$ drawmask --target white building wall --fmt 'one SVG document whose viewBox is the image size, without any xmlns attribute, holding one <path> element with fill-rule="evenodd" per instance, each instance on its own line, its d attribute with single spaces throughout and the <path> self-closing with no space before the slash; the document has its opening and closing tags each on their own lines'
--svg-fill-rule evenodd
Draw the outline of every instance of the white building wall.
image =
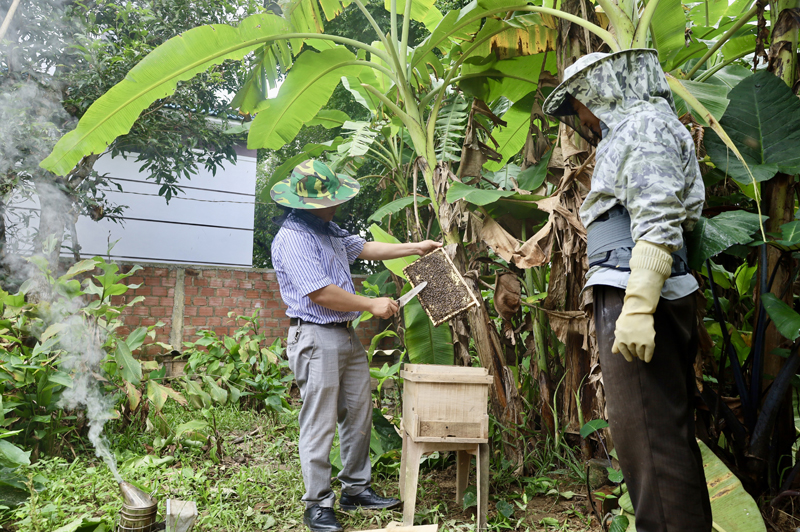
<svg viewBox="0 0 800 532">
<path fill-rule="evenodd" d="M 214 175 L 201 167 L 196 175 L 180 181 L 183 193 L 166 203 L 164 197 L 158 195 L 160 185 L 146 179 L 146 174 L 140 172 L 141 163 L 135 163 L 136 156 L 111 158 L 109 154 L 102 156 L 94 165 L 100 175 L 106 174 L 111 183 L 106 195 L 112 203 L 129 206 L 118 220 L 103 218 L 96 222 L 82 215 L 76 223 L 77 238 L 82 258 L 99 255 L 116 260 L 192 264 L 221 265 L 252 267 L 252 258 L 256 173 L 256 158 L 253 151 L 238 155 L 236 164 L 225 163 Z M 38 207 L 35 201 L 19 205 L 36 214 Z M 30 225 L 38 225 L 38 216 L 34 216 Z M 116 183 L 122 187 L 122 193 L 116 189 Z M 109 244 L 114 244 L 109 254 Z"/>
</svg>

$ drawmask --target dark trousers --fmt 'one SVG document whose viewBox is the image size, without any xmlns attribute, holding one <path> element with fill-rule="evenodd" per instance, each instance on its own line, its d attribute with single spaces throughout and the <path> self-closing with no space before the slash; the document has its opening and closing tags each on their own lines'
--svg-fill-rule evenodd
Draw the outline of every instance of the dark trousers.
<svg viewBox="0 0 800 532">
<path fill-rule="evenodd" d="M 700 450 L 695 439 L 693 403 L 695 388 L 693 365 L 697 345 L 695 296 L 691 295 L 677 300 L 660 300 L 655 315 L 655 353 L 650 364 L 639 361 L 627 362 L 621 354 L 612 354 L 615 325 L 623 306 L 625 291 L 614 287 L 594 286 L 594 317 L 611 433 L 635 511 L 637 532 L 709 532 L 712 528 L 712 517 Z"/>
</svg>

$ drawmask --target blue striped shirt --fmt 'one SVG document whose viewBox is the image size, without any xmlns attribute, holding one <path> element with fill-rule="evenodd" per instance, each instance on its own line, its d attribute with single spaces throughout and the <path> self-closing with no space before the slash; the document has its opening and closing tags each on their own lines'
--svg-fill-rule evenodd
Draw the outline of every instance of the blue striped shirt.
<svg viewBox="0 0 800 532">
<path fill-rule="evenodd" d="M 313 215 L 302 216 L 303 222 L 296 214 L 291 214 L 282 225 L 271 245 L 271 256 L 279 285 L 281 297 L 287 306 L 287 316 L 315 323 L 322 324 L 355 320 L 361 312 L 340 312 L 315 304 L 307 295 L 332 284 L 354 294 L 355 290 L 349 267 L 361 253 L 366 241 L 358 235 L 352 235 L 342 238 L 325 235 L 325 222 Z M 334 222 L 329 222 L 335 233 L 341 230 Z M 309 228 L 309 222 L 313 227 Z"/>
</svg>

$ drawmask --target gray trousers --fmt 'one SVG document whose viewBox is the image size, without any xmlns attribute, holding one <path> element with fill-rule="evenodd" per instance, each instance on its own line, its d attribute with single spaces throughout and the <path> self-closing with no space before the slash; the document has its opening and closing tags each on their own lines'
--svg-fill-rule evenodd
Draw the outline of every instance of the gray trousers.
<svg viewBox="0 0 800 532">
<path fill-rule="evenodd" d="M 296 378 L 303 403 L 299 419 L 299 451 L 304 482 L 306 491 L 302 499 L 308 507 L 317 504 L 324 507 L 333 507 L 336 498 L 331 488 L 331 466 L 329 457 L 338 421 L 342 468 L 338 476 L 345 494 L 357 495 L 370 486 L 371 466 L 369 456 L 372 414 L 369 367 L 366 353 L 353 329 L 303 323 L 289 328 L 287 352 L 290 367 Z"/>
<path fill-rule="evenodd" d="M 650 364 L 636 359 L 628 363 L 622 355 L 612 353 L 615 325 L 623 306 L 625 291 L 614 287 L 594 286 L 594 318 L 611 432 L 634 508 L 637 532 L 711 532 L 712 517 L 700 449 L 695 439 L 693 398 L 695 393 L 695 377 L 693 367 L 697 346 L 695 298 L 694 294 L 673 301 L 661 299 L 654 314 L 655 332 L 655 352 Z"/>
</svg>

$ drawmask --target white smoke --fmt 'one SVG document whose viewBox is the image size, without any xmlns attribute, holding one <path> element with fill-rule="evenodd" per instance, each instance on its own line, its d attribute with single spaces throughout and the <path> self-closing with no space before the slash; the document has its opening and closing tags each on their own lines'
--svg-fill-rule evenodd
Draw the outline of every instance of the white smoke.
<svg viewBox="0 0 800 532">
<path fill-rule="evenodd" d="M 56 80 L 56 71 L 62 64 L 78 30 L 78 21 L 65 15 L 71 3 L 67 0 L 23 0 L 0 47 L 0 170 L 2 209 L 0 216 L 5 216 L 7 245 L 4 251 L 4 266 L 18 282 L 26 281 L 28 300 L 47 302 L 39 307 L 46 326 L 59 327 L 60 370 L 73 375 L 73 385 L 63 392 L 59 406 L 70 409 L 85 408 L 89 426 L 89 438 L 101 458 L 107 463 L 116 479 L 121 482 L 114 458 L 102 433 L 104 425 L 112 416 L 114 406 L 112 397 L 105 395 L 98 379 L 106 355 L 102 347 L 106 339 L 105 331 L 80 311 L 85 302 L 55 294 L 44 275 L 34 264 L 50 263 L 54 270 L 58 268 L 59 249 L 67 221 L 74 216 L 72 201 L 54 184 L 56 176 L 40 170 L 39 163 L 48 155 L 62 134 L 75 126 L 62 104 L 62 88 Z M 17 250 L 30 252 L 37 246 L 47 256 L 25 260 L 11 252 Z M 0 21 L 4 18 L 10 2 L 0 2 Z M 39 226 L 38 245 L 34 246 L 35 226 Z"/>
<path fill-rule="evenodd" d="M 107 421 L 114 417 L 114 404 L 112 396 L 105 394 L 101 384 L 102 366 L 106 356 L 103 346 L 107 338 L 107 332 L 101 325 L 83 313 L 82 308 L 87 303 L 80 298 L 68 298 L 54 290 L 41 270 L 48 262 L 43 256 L 24 258 L 6 255 L 5 266 L 19 282 L 24 282 L 23 288 L 29 301 L 43 302 L 38 308 L 46 329 L 52 326 L 58 338 L 58 348 L 61 352 L 58 363 L 59 370 L 72 375 L 72 387 L 63 391 L 58 407 L 69 409 L 85 409 L 89 427 L 88 438 L 95 448 L 96 455 L 105 461 L 118 483 L 122 481 L 116 466 L 116 461 L 103 434 L 103 428 Z M 46 255 L 57 243 L 57 239 L 53 235 L 43 244 Z M 53 200 L 52 204 L 66 211 L 69 207 L 68 203 Z M 47 194 L 62 194 L 52 186 L 41 188 Z"/>
<path fill-rule="evenodd" d="M 80 310 L 84 303 L 79 299 L 68 299 L 60 295 L 53 294 L 48 287 L 44 287 L 39 283 L 34 283 L 27 295 L 42 299 L 50 297 L 49 304 L 39 307 L 46 310 L 44 317 L 47 325 L 58 328 L 59 347 L 62 353 L 59 359 L 59 370 L 72 375 L 72 387 L 64 390 L 58 404 L 60 408 L 73 409 L 85 408 L 89 427 L 88 438 L 94 446 L 96 455 L 105 461 L 117 481 L 122 482 L 116 466 L 116 461 L 102 432 L 106 422 L 114 417 L 114 403 L 111 396 L 105 394 L 98 379 L 102 372 L 102 365 L 106 356 L 103 346 L 107 335 L 100 325 L 91 321 Z"/>
<path fill-rule="evenodd" d="M 3 84 L 0 96 L 0 137 L 3 141 L 0 145 L 0 170 L 4 173 L 21 173 L 25 175 L 33 175 L 40 172 L 38 165 L 51 151 L 56 142 L 64 132 L 60 125 L 68 122 L 68 116 L 59 102 L 53 100 L 51 89 L 44 88 L 34 81 L 24 80 L 22 81 L 9 81 Z"/>
<path fill-rule="evenodd" d="M 63 392 L 59 406 L 70 409 L 85 407 L 89 426 L 88 436 L 95 449 L 96 455 L 105 461 L 117 481 L 122 482 L 116 466 L 116 461 L 102 432 L 105 424 L 112 416 L 114 405 L 111 397 L 103 393 L 96 377 L 101 371 L 101 366 L 105 358 L 105 352 L 101 347 L 103 339 L 100 330 L 97 326 L 89 326 L 81 315 L 74 315 L 62 323 L 65 327 L 60 336 L 60 344 L 64 351 L 58 369 L 73 374 L 73 386 Z"/>
</svg>

